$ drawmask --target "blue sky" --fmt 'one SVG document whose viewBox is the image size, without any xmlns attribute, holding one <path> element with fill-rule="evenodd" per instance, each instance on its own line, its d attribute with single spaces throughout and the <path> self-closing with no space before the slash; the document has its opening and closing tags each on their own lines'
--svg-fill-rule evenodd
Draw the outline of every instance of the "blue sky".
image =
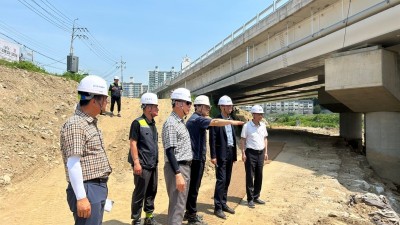
<svg viewBox="0 0 400 225">
<path fill-rule="evenodd" d="M 90 74 L 94 74 L 104 77 L 109 83 L 115 75 L 120 75 L 120 70 L 116 68 L 118 62 L 122 59 L 126 64 L 123 72 L 125 81 L 134 76 L 135 82 L 148 83 L 148 72 L 158 66 L 159 70 L 170 70 L 172 66 L 179 71 L 182 58 L 187 55 L 193 61 L 199 57 L 270 5 L 274 0 L 204 0 L 200 1 L 176 0 L 122 0 L 118 1 L 92 0 L 83 1 L 71 0 L 4 0 L 0 3 L 2 11 L 0 15 L 0 39 L 10 40 L 9 37 L 51 58 L 50 59 L 34 53 L 34 60 L 44 66 L 47 71 L 61 74 L 66 71 L 66 58 L 70 50 L 71 33 L 73 20 L 77 17 L 76 26 L 86 28 L 90 31 L 75 33 L 85 35 L 90 39 L 86 40 L 74 38 L 74 55 L 79 56 L 79 69 Z M 32 8 L 42 13 L 42 17 L 27 7 Z M 51 14 L 46 13 L 44 9 Z"/>
</svg>

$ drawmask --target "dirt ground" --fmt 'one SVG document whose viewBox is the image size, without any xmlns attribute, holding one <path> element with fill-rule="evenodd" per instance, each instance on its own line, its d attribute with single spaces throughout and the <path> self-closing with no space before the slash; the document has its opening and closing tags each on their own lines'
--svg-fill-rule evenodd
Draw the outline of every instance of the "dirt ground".
<svg viewBox="0 0 400 225">
<path fill-rule="evenodd" d="M 228 215 L 225 221 L 213 216 L 213 194 L 215 182 L 214 168 L 208 162 L 200 190 L 199 201 L 199 212 L 209 224 L 379 224 L 369 215 L 379 209 L 362 203 L 353 205 L 349 204 L 352 195 L 357 194 L 374 193 L 386 196 L 393 208 L 399 212 L 399 195 L 395 185 L 376 176 L 364 156 L 355 153 L 338 137 L 337 130 L 328 130 L 301 128 L 291 129 L 274 127 L 269 131 L 270 150 L 280 152 L 276 158 L 265 165 L 262 196 L 267 201 L 267 205 L 257 205 L 255 209 L 251 209 L 246 206 L 244 169 L 242 161 L 235 162 L 232 183 L 230 187 L 228 204 L 236 210 L 236 215 Z M 67 204 L 65 190 L 67 185 L 59 146 L 59 130 L 61 125 L 73 112 L 76 101 L 76 83 L 61 78 L 0 67 L 0 165 L 0 223 L 9 225 L 30 224 L 34 225 L 73 224 L 72 216 Z M 140 115 L 139 100 L 123 98 L 122 103 L 122 117 L 99 116 L 99 127 L 103 131 L 108 156 L 113 170 L 109 182 L 109 198 L 115 202 L 112 211 L 105 213 L 103 225 L 130 225 L 130 209 L 131 195 L 134 187 L 132 171 L 126 160 L 129 144 L 128 135 L 131 121 Z M 156 218 L 161 222 L 165 222 L 168 202 L 163 173 L 163 156 L 161 138 L 159 138 L 160 153 L 159 176 L 159 186 L 156 201 Z M 163 123 L 171 111 L 170 100 L 160 100 L 160 114 L 156 119 L 159 135 Z"/>
</svg>

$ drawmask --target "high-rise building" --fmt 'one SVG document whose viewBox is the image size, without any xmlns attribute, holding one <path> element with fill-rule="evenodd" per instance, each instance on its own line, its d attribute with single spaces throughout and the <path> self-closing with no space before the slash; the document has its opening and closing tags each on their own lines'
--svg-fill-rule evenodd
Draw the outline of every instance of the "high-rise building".
<svg viewBox="0 0 400 225">
<path fill-rule="evenodd" d="M 174 70 L 174 67 L 172 67 L 170 71 L 159 71 L 158 66 L 157 67 L 156 65 L 155 70 L 149 71 L 149 90 L 152 91 L 164 83 L 166 80 L 171 79 L 177 76 L 179 73 Z"/>
<path fill-rule="evenodd" d="M 123 84 L 124 96 L 132 98 L 139 98 L 145 92 L 147 92 L 148 86 L 149 85 L 142 85 L 142 83 L 135 83 L 133 77 L 130 77 L 130 78 L 129 82 L 124 82 Z"/>
</svg>

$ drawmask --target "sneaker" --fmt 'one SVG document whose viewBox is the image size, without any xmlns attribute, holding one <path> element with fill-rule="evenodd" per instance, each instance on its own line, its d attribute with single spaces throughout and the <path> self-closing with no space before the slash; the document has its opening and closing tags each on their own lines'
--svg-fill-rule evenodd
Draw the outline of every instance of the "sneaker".
<svg viewBox="0 0 400 225">
<path fill-rule="evenodd" d="M 183 221 L 188 221 L 189 217 L 191 217 L 190 213 L 187 211 L 186 211 L 183 218 Z M 198 215 L 196 212 L 195 215 L 199 220 L 203 221 L 203 216 L 202 215 Z"/>
<path fill-rule="evenodd" d="M 203 217 L 196 214 L 193 214 L 188 216 L 188 225 L 208 225 L 203 219 Z"/>
<path fill-rule="evenodd" d="M 144 225 L 162 225 L 156 221 L 154 217 L 149 217 L 151 218 L 145 218 Z"/>
<path fill-rule="evenodd" d="M 255 208 L 255 204 L 254 204 L 253 200 L 252 200 L 248 202 L 248 207 L 251 208 Z"/>
<path fill-rule="evenodd" d="M 255 200 L 254 198 L 254 203 L 261 204 L 265 204 L 265 201 L 261 200 L 260 198 L 256 198 Z"/>
<path fill-rule="evenodd" d="M 141 225 L 141 220 L 140 219 L 138 220 L 133 220 L 131 224 L 134 225 Z"/>
</svg>

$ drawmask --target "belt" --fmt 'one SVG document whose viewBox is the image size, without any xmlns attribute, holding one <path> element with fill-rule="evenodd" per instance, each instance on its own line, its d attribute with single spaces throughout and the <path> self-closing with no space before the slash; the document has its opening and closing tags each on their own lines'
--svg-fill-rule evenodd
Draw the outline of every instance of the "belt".
<svg viewBox="0 0 400 225">
<path fill-rule="evenodd" d="M 246 151 L 248 151 L 248 150 L 253 153 L 260 154 L 262 154 L 264 151 L 264 149 L 260 150 L 250 149 L 252 148 L 246 148 Z"/>
<path fill-rule="evenodd" d="M 178 164 L 182 165 L 186 165 L 191 166 L 192 162 L 193 161 L 189 161 L 183 160 L 182 161 L 178 161 Z"/>
<path fill-rule="evenodd" d="M 89 180 L 84 181 L 84 183 L 107 183 L 108 179 L 108 177 L 106 178 L 96 178 Z"/>
</svg>

